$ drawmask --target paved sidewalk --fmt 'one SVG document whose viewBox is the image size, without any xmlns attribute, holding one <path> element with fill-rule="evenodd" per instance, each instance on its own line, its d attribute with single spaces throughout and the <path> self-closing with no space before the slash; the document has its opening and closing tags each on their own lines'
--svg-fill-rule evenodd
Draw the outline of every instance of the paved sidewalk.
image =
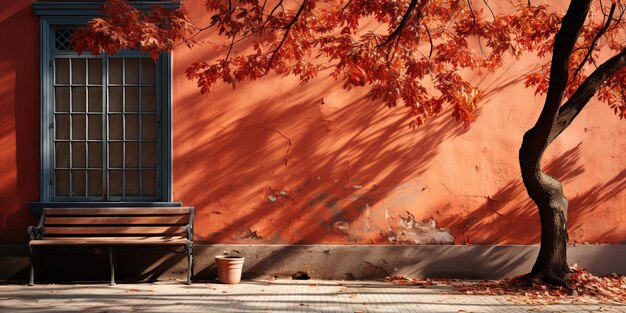
<svg viewBox="0 0 626 313">
<path fill-rule="evenodd" d="M 180 282 L 167 282 L 135 284 L 120 284 L 113 286 L 98 284 L 37 285 L 31 287 L 23 285 L 0 285 L 0 312 L 7 312 L 219 312 L 425 312 L 619 312 L 626 312 L 626 305 L 594 304 L 518 305 L 501 296 L 483 296 L 454 294 L 450 286 L 430 286 L 424 287 L 392 284 L 387 282 L 341 281 L 294 281 L 290 280 L 260 281 L 245 281 L 238 285 L 229 285 L 198 283 L 188 286 Z"/>
</svg>

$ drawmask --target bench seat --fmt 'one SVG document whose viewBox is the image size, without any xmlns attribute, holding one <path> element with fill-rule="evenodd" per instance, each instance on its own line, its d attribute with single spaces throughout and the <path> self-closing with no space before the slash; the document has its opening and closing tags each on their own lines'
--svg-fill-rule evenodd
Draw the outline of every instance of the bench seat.
<svg viewBox="0 0 626 313">
<path fill-rule="evenodd" d="M 113 254 L 115 247 L 142 246 L 179 246 L 184 247 L 187 254 L 188 264 L 187 283 L 191 283 L 193 264 L 193 207 L 136 207 L 130 208 L 109 207 L 105 208 L 44 208 L 38 225 L 29 227 L 28 232 L 31 239 L 29 243 L 31 255 L 31 273 L 30 284 L 34 284 L 34 276 L 33 255 L 37 253 L 36 248 L 45 246 L 56 247 L 76 246 L 81 247 L 108 247 L 109 255 L 111 270 L 111 285 L 115 284 L 114 279 L 115 268 Z"/>
<path fill-rule="evenodd" d="M 36 246 L 63 246 L 68 245 L 91 246 L 119 246 L 136 245 L 157 246 L 161 245 L 174 246 L 185 246 L 187 243 L 187 239 L 182 237 L 107 237 L 93 238 L 71 237 L 57 237 L 53 239 L 49 239 L 35 240 L 31 242 L 31 245 Z"/>
</svg>

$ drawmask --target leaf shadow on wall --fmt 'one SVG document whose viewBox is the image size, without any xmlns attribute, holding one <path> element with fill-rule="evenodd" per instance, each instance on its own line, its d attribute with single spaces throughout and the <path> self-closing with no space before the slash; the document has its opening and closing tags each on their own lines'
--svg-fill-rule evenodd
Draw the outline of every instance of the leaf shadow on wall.
<svg viewBox="0 0 626 313">
<path fill-rule="evenodd" d="M 605 206 L 609 203 L 619 203 L 619 201 L 614 201 L 615 198 L 620 196 L 624 199 L 623 193 L 626 188 L 626 168 L 619 173 L 604 183 L 599 183 L 595 185 L 587 191 L 571 198 L 569 204 L 569 219 L 570 241 L 572 241 L 572 234 L 576 235 L 580 232 L 588 238 L 587 242 L 594 242 L 598 243 L 605 242 L 617 242 L 626 238 L 626 231 L 619 232 L 614 229 L 607 229 L 601 232 L 594 232 L 591 234 L 585 234 L 586 230 L 595 230 L 593 223 L 599 220 L 609 220 L 616 217 L 602 215 L 605 212 L 619 212 L 624 210 L 623 205 L 626 201 L 621 201 L 623 207 L 611 210 Z"/>
<path fill-rule="evenodd" d="M 176 168 L 175 178 L 190 181 L 184 201 L 197 207 L 197 220 L 212 220 L 213 231 L 197 230 L 198 240 L 214 242 L 249 242 L 239 234 L 243 229 L 245 235 L 263 226 L 263 243 L 312 243 L 322 241 L 329 236 L 328 226 L 339 220 L 349 223 L 357 219 L 367 205 L 371 207 L 395 186 L 425 170 L 429 161 L 436 155 L 438 144 L 463 130 L 446 116 L 439 117 L 427 128 L 417 129 L 424 136 L 417 136 L 407 129 L 408 121 L 403 117 L 390 119 L 389 114 L 381 114 L 386 108 L 372 109 L 373 104 L 361 99 L 345 105 L 327 118 L 315 111 L 317 105 L 306 100 L 285 108 L 275 105 L 281 98 L 276 98 L 253 108 L 251 112 L 176 160 L 190 165 Z M 205 135 L 198 124 L 189 140 L 197 141 Z M 412 135 L 412 144 L 390 146 L 391 143 L 403 140 Z M 333 136 L 333 132 L 342 132 L 342 137 Z M 219 220 L 223 226 L 214 224 Z"/>
<path fill-rule="evenodd" d="M 467 244 L 493 244 L 497 243 L 512 244 L 518 243 L 533 244 L 539 242 L 540 234 L 540 226 L 538 212 L 536 206 L 528 196 L 525 188 L 520 178 L 509 182 L 496 193 L 485 197 L 485 203 L 467 214 L 460 214 L 449 219 L 442 220 L 442 224 L 452 225 L 452 232 L 457 238 L 456 243 Z M 623 171 L 605 183 L 597 185 L 582 194 L 574 196 L 569 196 L 568 223 L 570 234 L 582 225 L 590 221 L 584 217 L 600 213 L 602 209 L 602 204 L 608 202 L 626 188 L 626 172 Z M 576 146 L 551 160 L 546 161 L 544 167 L 546 173 L 561 180 L 564 185 L 566 197 L 568 196 L 567 184 L 572 184 L 586 170 L 581 162 L 582 141 Z M 593 240 L 603 242 L 603 235 L 594 236 Z"/>
<path fill-rule="evenodd" d="M 179 184 L 175 196 L 186 204 L 196 206 L 196 240 L 201 243 L 242 243 L 287 244 L 336 243 L 342 244 L 385 243 L 374 221 L 385 219 L 385 212 L 375 212 L 371 209 L 398 185 L 423 173 L 436 155 L 440 144 L 466 130 L 444 112 L 424 127 L 411 131 L 405 110 L 390 110 L 361 96 L 336 104 L 324 97 L 328 90 L 308 86 L 286 90 L 277 90 L 276 96 L 241 104 L 245 90 L 235 97 L 233 92 L 220 95 L 219 99 L 209 95 L 207 101 L 216 100 L 208 110 L 206 102 L 189 100 L 177 118 L 188 121 L 175 126 L 175 135 L 174 178 Z M 249 270 L 260 271 L 274 262 L 268 259 L 257 264 Z M 281 258 L 287 258 L 298 249 L 273 254 Z M 360 232 L 346 232 L 342 225 L 362 228 Z M 207 111 L 206 118 L 198 118 L 198 113 Z M 220 105 L 229 107 L 213 108 Z"/>
</svg>

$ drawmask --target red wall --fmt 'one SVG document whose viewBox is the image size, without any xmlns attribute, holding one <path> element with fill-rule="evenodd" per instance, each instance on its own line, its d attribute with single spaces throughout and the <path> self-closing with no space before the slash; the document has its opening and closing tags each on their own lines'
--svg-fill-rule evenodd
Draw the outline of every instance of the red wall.
<svg viewBox="0 0 626 313">
<path fill-rule="evenodd" d="M 476 123 L 469 129 L 463 129 L 445 112 L 430 123 L 414 131 L 409 128 L 405 112 L 363 100 L 364 90 L 346 92 L 324 76 L 301 88 L 295 80 L 270 77 L 232 89 L 220 85 L 208 95 L 200 95 L 195 83 L 185 79 L 184 70 L 193 62 L 215 58 L 219 53 L 210 45 L 192 50 L 182 47 L 175 50 L 173 80 L 174 200 L 196 207 L 196 240 L 200 242 L 241 243 L 325 243 L 348 244 L 430 243 L 453 241 L 458 244 L 525 244 L 538 242 L 538 217 L 522 186 L 517 163 L 517 152 L 524 131 L 533 125 L 543 102 L 523 86 L 522 75 L 538 61 L 531 58 L 509 64 L 501 71 L 488 77 L 473 77 L 472 81 L 483 88 L 485 94 Z M 29 202 L 38 200 L 39 168 L 39 81 L 38 18 L 34 16 L 29 1 L 0 2 L 0 130 L 0 242 L 24 242 L 26 227 L 37 220 L 28 211 Z M 605 104 L 593 101 L 570 127 L 553 145 L 545 158 L 547 171 L 563 179 L 566 194 L 570 199 L 570 239 L 574 242 L 626 242 L 626 168 L 622 157 L 626 147 L 626 124 L 614 116 Z M 191 10 L 198 25 L 209 24 L 201 9 Z M 189 7 L 200 7 L 201 1 L 183 1 Z M 202 39 L 217 40 L 208 33 Z"/>
<path fill-rule="evenodd" d="M 39 67 L 39 20 L 34 15 L 29 1 L 0 1 L 0 241 L 5 242 L 26 241 L 26 226 L 34 224 L 38 219 L 29 212 L 30 202 L 38 200 L 39 196 Z"/>
</svg>

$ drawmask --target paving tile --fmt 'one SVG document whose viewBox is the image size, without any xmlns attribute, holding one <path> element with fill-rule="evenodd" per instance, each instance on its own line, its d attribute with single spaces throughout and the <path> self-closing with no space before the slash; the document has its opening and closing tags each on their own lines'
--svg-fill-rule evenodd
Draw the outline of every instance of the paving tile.
<svg viewBox="0 0 626 313">
<path fill-rule="evenodd" d="M 245 281 L 237 285 L 198 283 L 188 286 L 180 282 L 160 282 L 152 284 L 120 284 L 113 286 L 94 284 L 38 285 L 29 287 L 24 285 L 0 285 L 0 312 L 146 312 L 150 313 L 169 312 L 193 313 L 198 312 L 307 312 L 340 313 L 373 312 L 381 313 L 414 312 L 621 312 L 626 312 L 626 305 L 589 304 L 523 305 L 513 303 L 502 296 L 487 296 L 450 294 L 452 288 L 444 286 L 429 286 L 425 288 L 417 286 L 395 285 L 385 282 L 331 281 L 303 281 L 280 280 L 276 281 Z"/>
</svg>

